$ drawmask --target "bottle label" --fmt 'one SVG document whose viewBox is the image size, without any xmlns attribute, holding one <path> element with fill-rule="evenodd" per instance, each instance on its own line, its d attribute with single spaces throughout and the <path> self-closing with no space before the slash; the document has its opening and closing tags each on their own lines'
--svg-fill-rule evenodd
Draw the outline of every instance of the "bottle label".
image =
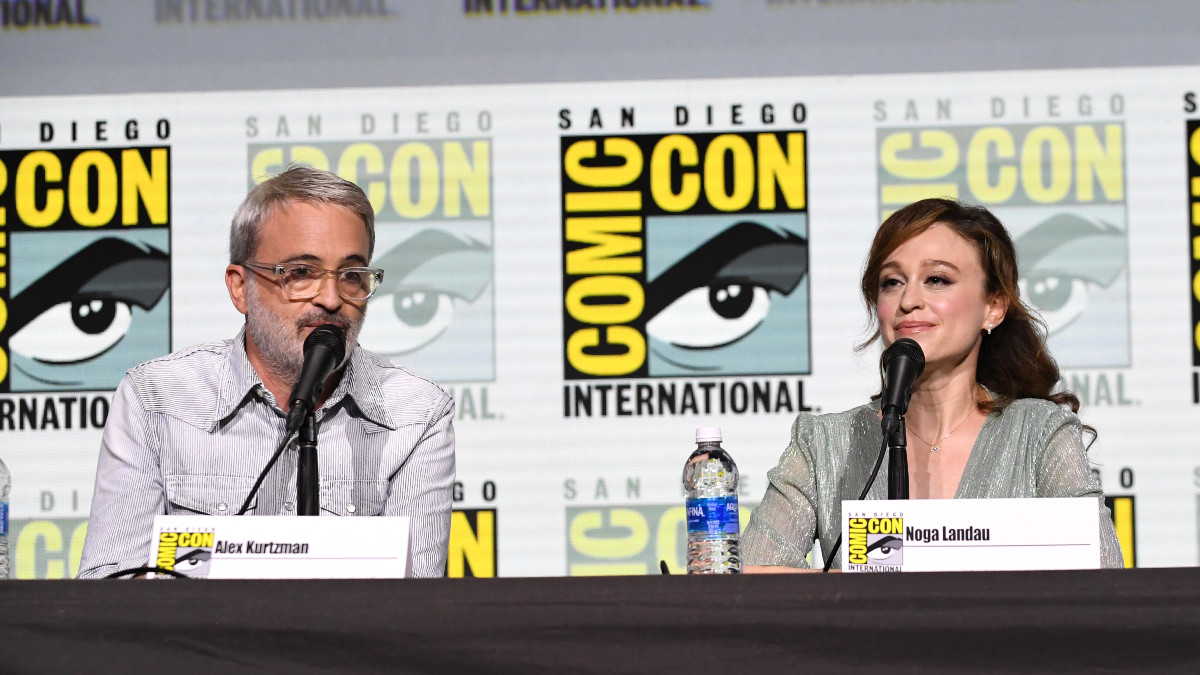
<svg viewBox="0 0 1200 675">
<path fill-rule="evenodd" d="M 0 502 L 0 536 L 5 536 L 9 533 L 8 504 L 4 502 Z"/>
<path fill-rule="evenodd" d="M 710 536 L 739 535 L 739 518 L 738 499 L 735 494 L 721 497 L 690 499 L 686 501 L 688 534 L 704 534 Z"/>
</svg>

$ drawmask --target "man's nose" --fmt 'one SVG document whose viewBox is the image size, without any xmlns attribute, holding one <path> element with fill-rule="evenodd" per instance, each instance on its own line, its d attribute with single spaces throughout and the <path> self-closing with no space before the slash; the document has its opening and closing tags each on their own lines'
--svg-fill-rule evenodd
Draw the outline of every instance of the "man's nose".
<svg viewBox="0 0 1200 675">
<path fill-rule="evenodd" d="M 339 310 L 344 301 L 342 299 L 338 290 L 338 283 L 336 275 L 330 274 L 326 274 L 321 277 L 317 294 L 311 301 L 312 303 L 322 307 L 330 312 L 335 312 Z"/>
</svg>

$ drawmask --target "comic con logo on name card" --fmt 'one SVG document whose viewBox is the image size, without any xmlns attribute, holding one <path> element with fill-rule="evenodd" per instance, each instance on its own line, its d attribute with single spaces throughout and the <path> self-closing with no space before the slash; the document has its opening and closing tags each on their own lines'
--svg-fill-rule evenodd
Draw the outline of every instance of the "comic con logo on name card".
<svg viewBox="0 0 1200 675">
<path fill-rule="evenodd" d="M 905 536 L 903 517 L 851 517 L 848 522 L 847 561 L 852 569 L 866 569 L 877 571 L 899 570 L 903 563 Z"/>
<path fill-rule="evenodd" d="M 562 137 L 563 329 L 564 373 L 566 380 L 810 373 L 806 131 L 646 134 Z"/>
<path fill-rule="evenodd" d="M 88 391 L 114 389 L 128 368 L 170 351 L 170 147 L 0 150 L 0 311 L 0 392 Z"/>
<path fill-rule="evenodd" d="M 215 533 L 211 529 L 202 531 L 162 531 L 158 536 L 154 566 L 179 573 L 192 578 L 208 577 L 215 541 Z"/>
<path fill-rule="evenodd" d="M 372 264 L 385 270 L 384 282 L 368 303 L 368 318 L 359 337 L 360 344 L 438 382 L 489 382 L 495 380 L 492 188 L 491 142 L 488 138 L 457 138 L 449 139 L 395 140 L 360 142 L 320 142 L 300 144 L 252 143 L 248 149 L 251 187 L 295 163 L 332 171 L 362 187 L 376 213 L 376 243 Z"/>
<path fill-rule="evenodd" d="M 877 128 L 880 221 L 908 203 L 930 197 L 947 197 L 988 206 L 1007 227 L 1018 250 L 1021 298 L 1043 318 L 1049 331 L 1049 345 L 1061 367 L 1076 368 L 1129 366 L 1131 361 L 1128 256 L 1128 214 L 1125 185 L 1124 125 L 1121 121 L 1073 123 Z"/>
</svg>

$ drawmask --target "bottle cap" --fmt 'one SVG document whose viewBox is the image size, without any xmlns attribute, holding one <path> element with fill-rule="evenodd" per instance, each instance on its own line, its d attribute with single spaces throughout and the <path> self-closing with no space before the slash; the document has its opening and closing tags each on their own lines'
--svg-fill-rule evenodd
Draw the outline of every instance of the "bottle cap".
<svg viewBox="0 0 1200 675">
<path fill-rule="evenodd" d="M 701 427 L 696 430 L 696 443 L 707 442 L 720 442 L 722 439 L 721 429 L 718 427 Z"/>
</svg>

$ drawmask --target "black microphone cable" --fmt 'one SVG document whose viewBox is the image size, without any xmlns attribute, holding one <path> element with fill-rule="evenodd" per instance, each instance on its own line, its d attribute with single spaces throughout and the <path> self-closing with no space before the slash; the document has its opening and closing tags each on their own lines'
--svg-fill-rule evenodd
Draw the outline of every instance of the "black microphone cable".
<svg viewBox="0 0 1200 675">
<path fill-rule="evenodd" d="M 877 475 L 887 451 L 887 444 L 888 440 L 886 435 L 882 442 L 880 450 L 872 472 L 862 492 L 858 498 L 859 502 L 865 499 L 870 488 L 876 479 Z M 840 531 L 838 536 L 829 554 L 826 559 L 822 572 L 828 574 L 833 560 L 840 546 L 842 538 Z"/>
<path fill-rule="evenodd" d="M 288 443 L 297 432 L 294 430 L 286 430 L 283 439 L 260 474 L 258 476 L 251 490 L 242 506 L 235 515 L 241 516 L 247 511 L 252 500 L 261 486 L 266 476 L 277 461 Z"/>
<path fill-rule="evenodd" d="M 148 573 L 164 574 L 175 578 L 192 579 L 188 576 L 172 570 L 156 566 L 141 566 L 143 567 L 131 568 L 114 572 L 104 577 L 104 579 L 115 579 L 131 575 L 135 576 Z"/>
</svg>

